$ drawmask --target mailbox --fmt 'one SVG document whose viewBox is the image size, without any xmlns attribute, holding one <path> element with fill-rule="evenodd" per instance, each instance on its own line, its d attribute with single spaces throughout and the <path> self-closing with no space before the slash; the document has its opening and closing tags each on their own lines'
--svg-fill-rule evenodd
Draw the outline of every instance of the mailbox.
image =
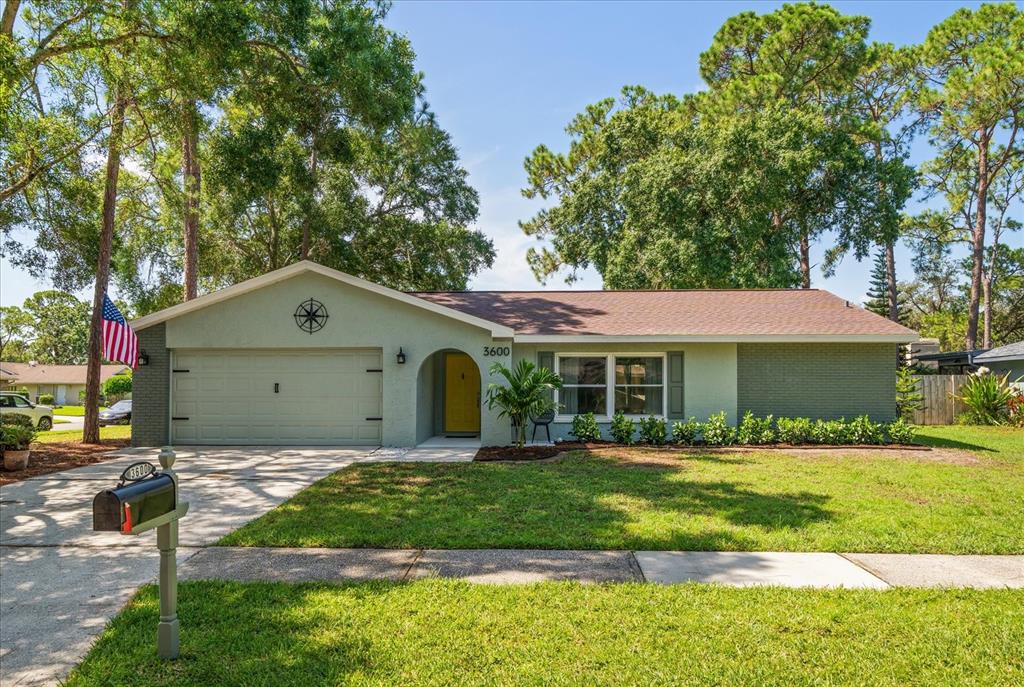
<svg viewBox="0 0 1024 687">
<path fill-rule="evenodd" d="M 158 472 L 152 464 L 143 462 L 130 465 L 121 476 L 121 481 L 116 487 L 99 492 L 93 500 L 93 531 L 116 531 L 126 534 L 132 534 L 134 530 L 156 519 L 174 512 L 177 507 L 177 488 L 174 478 L 169 474 Z"/>
</svg>

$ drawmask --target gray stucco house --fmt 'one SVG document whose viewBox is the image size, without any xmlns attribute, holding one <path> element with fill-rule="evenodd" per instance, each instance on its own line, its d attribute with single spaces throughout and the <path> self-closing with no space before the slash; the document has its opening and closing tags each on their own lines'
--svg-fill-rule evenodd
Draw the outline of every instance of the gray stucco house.
<svg viewBox="0 0 1024 687">
<path fill-rule="evenodd" d="M 484 445 L 508 444 L 511 428 L 482 402 L 493 362 L 511 365 L 523 357 L 557 371 L 566 385 L 556 396 L 562 410 L 552 427 L 552 436 L 566 437 L 572 415 L 592 410 L 605 423 L 612 413 L 703 419 L 724 409 L 733 422 L 745 412 L 823 418 L 868 414 L 880 421 L 893 419 L 897 347 L 917 338 L 914 332 L 821 290 L 552 291 L 404 293 L 305 261 L 135 320 L 144 362 L 134 376 L 133 444 L 377 445 L 412 446 L 438 436 L 474 436 Z"/>
<path fill-rule="evenodd" d="M 991 349 L 974 356 L 975 365 L 988 367 L 991 371 L 1001 376 L 1008 375 L 1010 383 L 1024 377 L 1024 341 L 1022 341 Z"/>
</svg>

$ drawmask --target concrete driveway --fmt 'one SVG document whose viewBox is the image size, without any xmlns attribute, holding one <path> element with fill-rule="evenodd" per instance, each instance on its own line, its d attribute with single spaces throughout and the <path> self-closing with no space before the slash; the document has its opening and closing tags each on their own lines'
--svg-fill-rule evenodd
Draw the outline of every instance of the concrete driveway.
<svg viewBox="0 0 1024 687">
<path fill-rule="evenodd" d="M 146 459 L 158 465 L 156 450 L 125 449 L 114 460 L 69 471 L 42 476 L 0 488 L 0 685 L 54 684 L 79 662 L 105 626 L 141 584 L 154 580 L 159 568 L 154 531 L 137 537 L 91 532 L 91 502 L 98 490 L 115 484 L 120 472 L 133 461 Z M 416 459 L 405 452 L 372 448 L 210 448 L 180 449 L 175 467 L 181 478 L 181 497 L 192 505 L 180 528 L 179 562 L 283 501 L 315 481 L 352 463 Z"/>
</svg>

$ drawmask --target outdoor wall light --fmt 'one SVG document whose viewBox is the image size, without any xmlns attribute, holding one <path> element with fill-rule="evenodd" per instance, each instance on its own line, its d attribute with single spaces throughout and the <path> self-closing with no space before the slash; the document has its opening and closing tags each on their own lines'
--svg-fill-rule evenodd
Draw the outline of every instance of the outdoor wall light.
<svg viewBox="0 0 1024 687">
<path fill-rule="evenodd" d="M 149 362 L 149 356 L 144 350 L 139 352 L 138 359 L 138 366 L 147 366 Z"/>
<path fill-rule="evenodd" d="M 401 346 L 400 349 L 396 356 L 397 364 L 405 364 L 406 360 L 406 357 Z"/>
</svg>

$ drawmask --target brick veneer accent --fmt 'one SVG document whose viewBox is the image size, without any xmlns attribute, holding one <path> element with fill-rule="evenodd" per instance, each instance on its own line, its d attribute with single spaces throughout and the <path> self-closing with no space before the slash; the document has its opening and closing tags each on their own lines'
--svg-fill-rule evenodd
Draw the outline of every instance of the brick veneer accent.
<svg viewBox="0 0 1024 687">
<path fill-rule="evenodd" d="M 895 387 L 897 348 L 896 344 L 854 343 L 766 343 L 762 344 L 740 343 L 737 352 L 737 404 L 740 417 L 749 409 L 756 415 L 767 415 L 831 419 L 868 414 L 874 421 L 890 421 L 896 418 Z"/>
<path fill-rule="evenodd" d="M 133 446 L 160 446 L 168 443 L 170 360 L 170 355 L 166 345 L 165 325 L 161 323 L 149 327 L 138 332 L 140 350 L 145 352 L 149 358 L 149 364 L 136 369 L 133 376 L 132 403 L 132 438 L 131 442 Z"/>
</svg>

